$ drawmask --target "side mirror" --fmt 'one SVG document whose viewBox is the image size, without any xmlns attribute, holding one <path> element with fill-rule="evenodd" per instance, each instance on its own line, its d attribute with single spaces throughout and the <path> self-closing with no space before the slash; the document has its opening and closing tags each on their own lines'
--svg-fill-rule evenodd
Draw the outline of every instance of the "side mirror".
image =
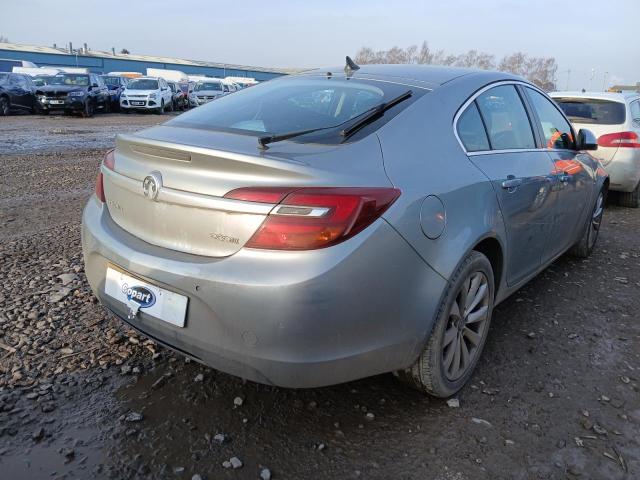
<svg viewBox="0 0 640 480">
<path fill-rule="evenodd" d="M 590 130 L 586 129 L 580 129 L 577 136 L 576 149 L 579 150 L 598 150 L 598 145 L 597 140 L 594 134 Z"/>
<path fill-rule="evenodd" d="M 96 83 L 94 83 L 90 86 L 93 88 L 97 88 L 100 86 Z"/>
</svg>

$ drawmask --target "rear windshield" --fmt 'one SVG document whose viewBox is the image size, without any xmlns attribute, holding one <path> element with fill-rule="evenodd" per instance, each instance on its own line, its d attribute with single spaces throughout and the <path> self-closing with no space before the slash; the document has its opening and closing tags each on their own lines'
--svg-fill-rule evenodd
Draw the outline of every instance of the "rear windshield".
<svg viewBox="0 0 640 480">
<path fill-rule="evenodd" d="M 128 83 L 126 88 L 129 90 L 158 90 L 158 81 L 151 79 L 135 79 Z"/>
<path fill-rule="evenodd" d="M 330 76 L 289 76 L 265 82 L 248 89 L 243 89 L 232 95 L 225 96 L 171 120 L 170 125 L 225 131 L 255 136 L 278 135 L 315 129 L 323 130 L 294 138 L 292 141 L 336 144 L 345 141 L 339 132 L 352 120 L 379 105 L 411 90 L 412 96 L 389 109 L 382 116 L 353 135 L 350 140 L 358 139 L 374 131 L 425 93 L 425 89 L 387 82 Z"/>
<path fill-rule="evenodd" d="M 626 114 L 626 108 L 624 103 L 597 99 L 575 98 L 554 98 L 554 99 L 573 123 L 581 123 L 607 125 L 621 124 L 625 122 Z"/>
</svg>

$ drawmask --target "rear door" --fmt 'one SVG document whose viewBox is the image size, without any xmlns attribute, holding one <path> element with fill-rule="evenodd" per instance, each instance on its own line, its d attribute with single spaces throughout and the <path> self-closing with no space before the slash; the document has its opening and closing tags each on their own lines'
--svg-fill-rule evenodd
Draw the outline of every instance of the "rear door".
<svg viewBox="0 0 640 480">
<path fill-rule="evenodd" d="M 553 165 L 547 153 L 537 147 L 533 127 L 515 84 L 505 83 L 481 91 L 459 116 L 457 124 L 458 134 L 468 153 L 469 158 L 491 180 L 500 205 L 506 227 L 508 240 L 507 257 L 507 281 L 510 286 L 516 284 L 535 272 L 539 268 L 547 237 L 552 226 L 553 199 L 550 195 L 553 179 Z"/>
<path fill-rule="evenodd" d="M 555 211 L 553 217 L 553 225 L 543 257 L 543 262 L 549 260 L 562 253 L 574 243 L 584 221 L 584 215 L 591 200 L 590 196 L 593 190 L 594 176 L 592 166 L 581 161 L 581 155 L 575 149 L 575 136 L 570 124 L 554 103 L 541 93 L 529 87 L 523 87 L 533 111 L 536 125 L 542 138 L 543 147 L 546 151 L 554 165 L 554 178 L 553 194 L 555 198 Z"/>
</svg>

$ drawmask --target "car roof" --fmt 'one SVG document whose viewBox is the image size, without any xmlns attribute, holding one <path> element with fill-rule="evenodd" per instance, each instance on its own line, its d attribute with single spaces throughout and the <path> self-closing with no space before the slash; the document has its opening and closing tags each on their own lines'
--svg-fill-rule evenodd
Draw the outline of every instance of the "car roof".
<svg viewBox="0 0 640 480">
<path fill-rule="evenodd" d="M 635 92 L 624 93 L 614 92 L 593 92 L 571 91 L 556 91 L 549 94 L 552 98 L 577 98 L 592 99 L 616 101 L 616 102 L 625 103 L 640 97 L 640 94 Z"/>
<path fill-rule="evenodd" d="M 485 77 L 488 82 L 502 79 L 506 80 L 510 79 L 526 81 L 520 77 L 508 73 L 474 69 L 432 65 L 402 64 L 369 64 L 360 66 L 358 70 L 353 71 L 348 75 L 353 78 L 364 78 L 395 80 L 402 83 L 409 82 L 418 82 L 424 84 L 428 88 L 434 88 L 445 84 L 459 77 L 471 75 Z M 303 72 L 299 75 L 314 75 L 330 73 L 337 76 L 344 75 L 344 66 L 320 68 Z"/>
</svg>

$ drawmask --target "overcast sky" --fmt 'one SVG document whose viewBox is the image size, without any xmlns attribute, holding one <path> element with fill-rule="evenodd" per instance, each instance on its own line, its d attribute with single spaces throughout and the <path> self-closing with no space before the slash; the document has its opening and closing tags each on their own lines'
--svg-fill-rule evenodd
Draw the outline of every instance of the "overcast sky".
<svg viewBox="0 0 640 480">
<path fill-rule="evenodd" d="M 521 51 L 533 56 L 555 56 L 559 66 L 557 78 L 559 88 L 585 88 L 602 89 L 606 71 L 609 83 L 634 83 L 640 81 L 640 0 L 617 0 L 576 2 L 499 0 L 408 1 L 404 0 L 325 0 L 319 1 L 251 0 L 229 1 L 182 0 L 130 1 L 112 0 L 100 2 L 72 0 L 0 0 L 2 4 L 0 20 L 0 33 L 16 43 L 40 45 L 65 44 L 71 41 L 76 47 L 85 42 L 95 50 L 127 49 L 134 53 L 172 56 L 191 59 L 264 66 L 305 67 L 342 64 L 345 54 L 354 54 L 362 45 L 377 49 L 387 49 L 395 45 L 404 47 L 427 40 L 432 48 L 456 54 L 472 49 L 493 53 L 498 59 L 505 54 Z"/>
</svg>

